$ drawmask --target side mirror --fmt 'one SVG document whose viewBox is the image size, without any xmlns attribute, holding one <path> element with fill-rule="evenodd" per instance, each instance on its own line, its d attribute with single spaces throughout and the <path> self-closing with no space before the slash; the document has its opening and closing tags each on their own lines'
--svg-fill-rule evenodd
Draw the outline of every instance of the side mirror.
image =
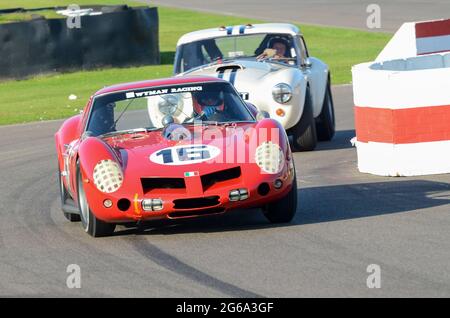
<svg viewBox="0 0 450 318">
<path fill-rule="evenodd" d="M 90 131 L 86 131 L 82 134 L 80 139 L 83 140 L 89 137 L 95 136 L 94 135 L 94 133 Z"/>
<path fill-rule="evenodd" d="M 266 111 L 259 111 L 256 116 L 256 118 L 258 121 L 268 118 L 270 118 L 270 114 Z"/>
<path fill-rule="evenodd" d="M 304 68 L 310 68 L 312 65 L 312 63 L 310 59 L 309 58 L 308 56 L 306 59 L 305 57 L 305 59 L 301 65 Z"/>
<path fill-rule="evenodd" d="M 258 110 L 256 106 L 251 103 L 247 102 L 245 102 L 248 108 L 253 115 L 253 116 L 257 117 L 256 116 L 258 112 Z"/>
</svg>

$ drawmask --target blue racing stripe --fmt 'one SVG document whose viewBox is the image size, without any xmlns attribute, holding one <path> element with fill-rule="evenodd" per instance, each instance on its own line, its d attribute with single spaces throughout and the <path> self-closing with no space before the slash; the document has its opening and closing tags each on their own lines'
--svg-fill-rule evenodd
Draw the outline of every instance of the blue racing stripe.
<svg viewBox="0 0 450 318">
<path fill-rule="evenodd" d="M 231 73 L 229 82 L 230 82 L 233 86 L 236 78 L 236 74 L 238 69 L 237 68 L 233 68 Z"/>
</svg>

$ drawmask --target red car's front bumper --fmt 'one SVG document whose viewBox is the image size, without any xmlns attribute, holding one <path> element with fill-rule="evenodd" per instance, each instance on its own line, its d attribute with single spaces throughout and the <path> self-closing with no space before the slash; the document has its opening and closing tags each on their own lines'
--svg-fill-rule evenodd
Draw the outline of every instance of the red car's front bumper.
<svg viewBox="0 0 450 318">
<path fill-rule="evenodd" d="M 140 189 L 123 191 L 119 190 L 115 193 L 109 194 L 100 193 L 92 182 L 85 183 L 84 185 L 90 208 L 97 218 L 107 222 L 119 223 L 142 220 L 169 219 L 195 217 L 223 213 L 233 209 L 243 208 L 260 207 L 277 200 L 281 199 L 288 194 L 294 180 L 294 171 L 286 166 L 282 172 L 274 175 L 262 174 L 250 181 L 239 178 L 216 184 L 205 190 L 191 190 L 199 188 L 192 185 L 196 182 L 195 178 L 190 178 L 186 189 L 159 189 L 155 191 L 144 192 Z M 164 207 L 159 211 L 144 211 L 142 204 L 143 199 L 161 199 Z M 236 189 L 248 189 L 248 198 L 241 201 L 230 201 L 229 192 Z M 282 186 L 278 189 L 273 185 L 277 179 L 282 181 Z M 108 209 L 104 204 L 104 200 L 111 200 L 113 204 Z"/>
</svg>

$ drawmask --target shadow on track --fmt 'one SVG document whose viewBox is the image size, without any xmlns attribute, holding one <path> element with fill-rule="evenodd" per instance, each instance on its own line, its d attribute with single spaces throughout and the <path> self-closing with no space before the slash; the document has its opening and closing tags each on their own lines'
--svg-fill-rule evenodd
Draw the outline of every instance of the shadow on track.
<svg viewBox="0 0 450 318">
<path fill-rule="evenodd" d="M 298 210 L 295 218 L 291 223 L 274 225 L 267 221 L 259 209 L 233 211 L 222 215 L 193 219 L 154 221 L 141 224 L 137 227 L 133 225 L 119 227 L 114 235 L 127 235 L 131 234 L 146 235 L 168 235 L 201 232 L 207 233 L 212 232 L 255 230 L 277 227 L 293 226 L 350 219 L 405 212 L 450 204 L 450 184 L 437 182 L 416 180 L 407 180 L 405 181 L 396 181 L 356 184 L 313 187 L 299 190 Z"/>
<path fill-rule="evenodd" d="M 294 223 L 299 224 L 307 224 L 375 216 L 380 215 L 405 212 L 450 204 L 450 184 L 438 182 L 418 180 L 407 180 L 405 181 L 397 181 L 370 183 L 329 186 L 302 189 L 300 192 L 300 200 L 304 205 L 300 207 L 300 213 L 298 213 Z"/>
<path fill-rule="evenodd" d="M 352 138 L 356 136 L 356 134 L 355 130 L 343 130 L 341 131 L 336 131 L 335 135 L 331 141 L 321 142 L 318 143 L 317 148 L 313 151 L 331 150 L 344 149 L 353 148 L 353 147 L 350 141 Z"/>
<path fill-rule="evenodd" d="M 317 147 L 314 150 L 314 152 L 328 150 L 335 150 L 353 148 L 353 147 L 350 140 L 354 137 L 356 136 L 356 134 L 355 130 L 344 130 L 340 131 L 336 131 L 335 135 L 331 141 L 322 141 L 317 143 Z M 292 137 L 288 138 L 292 149 Z"/>
</svg>

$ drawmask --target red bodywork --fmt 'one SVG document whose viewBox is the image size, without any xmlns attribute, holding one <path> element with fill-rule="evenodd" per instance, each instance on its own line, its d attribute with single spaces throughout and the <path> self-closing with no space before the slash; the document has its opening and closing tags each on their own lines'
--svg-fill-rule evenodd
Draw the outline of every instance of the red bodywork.
<svg viewBox="0 0 450 318">
<path fill-rule="evenodd" d="M 192 217 L 225 212 L 232 209 L 241 208 L 260 207 L 284 197 L 291 188 L 294 176 L 292 155 L 285 131 L 277 121 L 270 119 L 264 119 L 258 122 L 237 123 L 224 126 L 208 126 L 196 127 L 193 140 L 177 141 L 165 139 L 160 131 L 122 135 L 105 138 L 89 137 L 82 137 L 93 100 L 96 96 L 108 93 L 167 85 L 201 83 L 222 80 L 208 77 L 179 77 L 167 79 L 125 84 L 110 87 L 100 90 L 89 100 L 82 114 L 67 119 L 55 135 L 59 166 L 66 189 L 77 205 L 77 169 L 80 169 L 86 195 L 90 208 L 98 219 L 108 222 L 117 223 L 151 219 Z M 212 144 L 221 150 L 221 155 L 211 160 L 196 164 L 178 165 L 161 165 L 148 160 L 151 154 L 161 149 L 185 144 Z M 285 160 L 281 172 L 276 174 L 263 174 L 258 165 L 248 159 L 254 156 L 254 148 L 263 141 L 257 134 L 261 128 L 269 132 L 264 139 L 278 144 L 283 151 Z M 108 159 L 118 163 L 123 173 L 123 185 L 114 193 L 104 193 L 98 190 L 93 181 L 93 171 L 98 161 Z M 159 211 L 144 211 L 141 204 L 143 199 L 160 199 L 164 202 L 163 209 Z M 172 180 L 176 179 L 178 186 L 172 187 L 144 186 L 143 179 L 160 180 Z M 229 191 L 242 188 L 248 189 L 249 195 L 247 200 L 231 202 L 229 198 Z M 203 138 L 205 134 L 210 134 L 212 131 L 223 133 L 223 137 L 208 141 Z M 237 149 L 245 149 L 246 159 L 242 164 L 242 158 L 237 158 Z M 131 203 L 125 211 L 119 209 L 118 204 L 119 200 Z M 262 194 L 258 189 L 262 183 L 267 183 L 270 191 Z M 273 184 L 277 178 L 283 181 L 282 187 L 276 190 Z M 113 202 L 112 207 L 106 208 L 103 203 L 107 198 Z M 272 128 L 278 130 L 280 134 L 271 134 Z M 193 176 L 185 176 L 186 172 L 195 172 Z M 223 163 L 217 163 L 224 157 Z M 220 170 L 224 173 L 217 175 Z"/>
</svg>

